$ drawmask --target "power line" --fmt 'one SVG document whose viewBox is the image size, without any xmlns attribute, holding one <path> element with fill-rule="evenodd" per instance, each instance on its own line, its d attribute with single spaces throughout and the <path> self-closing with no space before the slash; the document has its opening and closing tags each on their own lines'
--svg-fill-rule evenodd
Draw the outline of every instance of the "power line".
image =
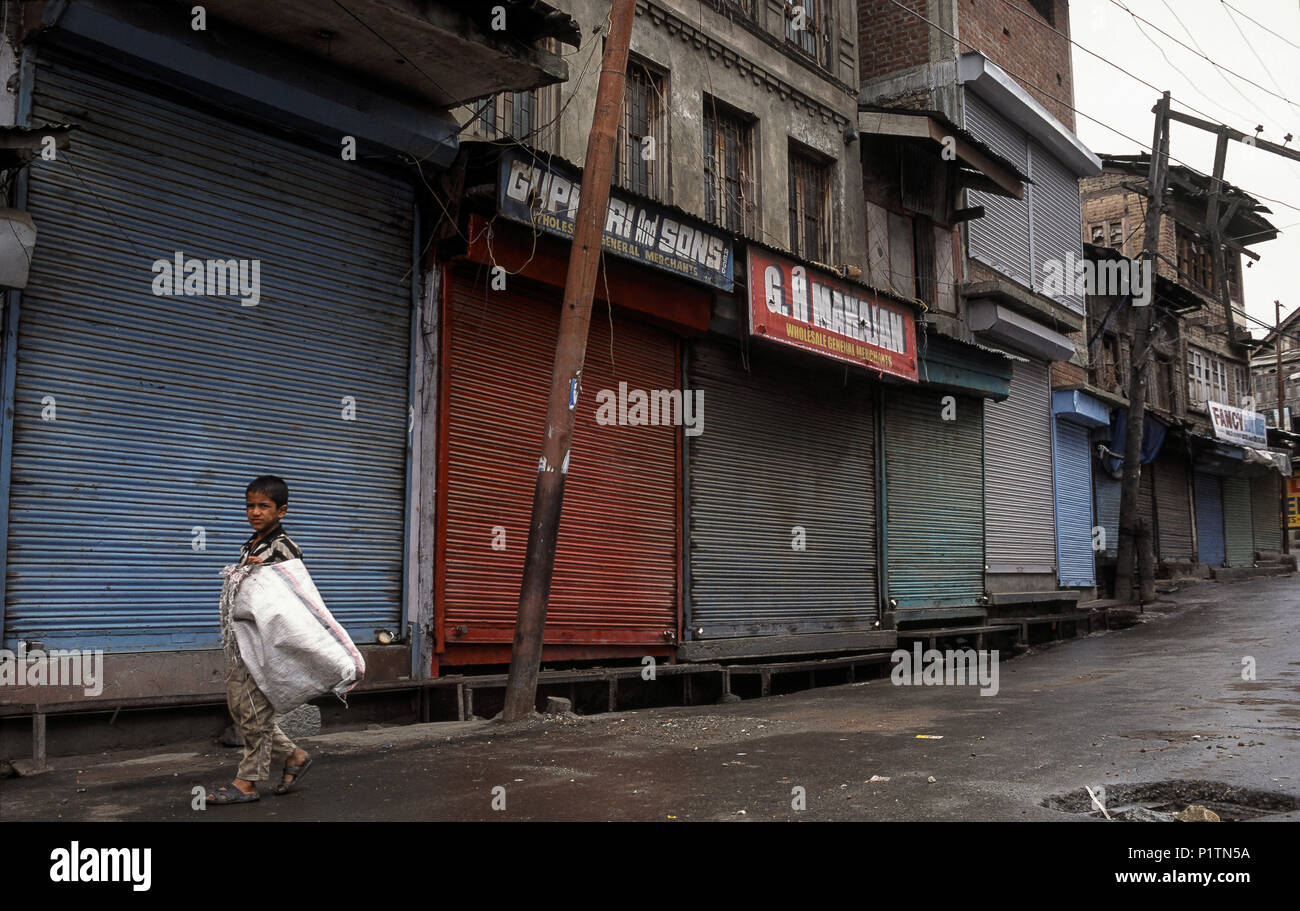
<svg viewBox="0 0 1300 911">
<path fill-rule="evenodd" d="M 1275 87 L 1281 90 L 1281 87 L 1274 76 L 1271 70 L 1261 57 L 1240 26 L 1230 11 L 1225 10 L 1228 18 L 1250 51 Z M 1297 107 L 1293 103 L 1291 107 Z"/>
<path fill-rule="evenodd" d="M 1031 88 L 1075 113 L 1146 150 L 1151 151 L 1150 145 L 1119 130 L 1102 120 L 1096 118 L 1040 87 L 1016 71 L 1002 67 L 1005 72 Z M 975 51 L 980 52 L 978 47 L 962 39 L 933 22 L 925 16 L 910 9 L 898 0 L 889 1 L 909 14 L 923 21 L 942 34 Z M 1300 213 L 1300 206 L 1253 191 L 1247 191 L 1238 186 L 1237 188 L 1248 195 L 1284 206 Z M 1170 160 L 1182 165 L 1200 176 L 1206 176 L 1193 166 L 1170 154 Z M 1188 105 L 1184 105 L 1193 110 L 1198 110 Z M 1145 80 L 1137 79 L 1145 84 Z"/>
<path fill-rule="evenodd" d="M 1145 23 L 1180 46 L 1211 64 L 1226 73 L 1232 75 L 1270 95 L 1288 103 L 1293 104 L 1289 99 L 1282 95 L 1275 93 L 1250 79 L 1224 67 L 1203 53 L 1194 49 L 1148 20 L 1138 15 L 1118 0 L 1110 0 L 1111 3 L 1126 12 L 1135 19 Z"/>
<path fill-rule="evenodd" d="M 1224 6 L 1246 19 L 1265 31 L 1273 35 L 1297 50 L 1300 50 L 1300 46 L 1291 41 L 1277 32 L 1269 28 L 1237 8 L 1226 2 L 1226 0 L 1219 0 Z"/>
</svg>

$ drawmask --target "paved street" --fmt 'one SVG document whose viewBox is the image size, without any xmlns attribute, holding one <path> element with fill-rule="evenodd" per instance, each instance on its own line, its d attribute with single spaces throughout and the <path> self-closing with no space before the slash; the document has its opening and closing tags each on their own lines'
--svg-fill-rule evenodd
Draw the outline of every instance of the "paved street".
<svg viewBox="0 0 1300 911">
<path fill-rule="evenodd" d="M 1169 596 L 1142 626 L 1053 645 L 1001 663 L 999 693 L 981 697 L 976 687 L 891 685 L 889 678 L 728 705 L 657 709 L 578 718 L 553 716 L 508 727 L 488 722 L 425 725 L 331 734 L 305 741 L 319 760 L 298 794 L 249 805 L 191 810 L 191 786 L 230 780 L 237 752 L 207 744 L 181 744 L 167 750 L 53 760 L 56 772 L 0 782 L 0 820 L 645 820 L 1057 820 L 1083 818 L 1040 806 L 1043 797 L 1092 785 L 1179 779 L 1205 779 L 1300 797 L 1300 577 L 1290 576 L 1229 585 L 1197 584 Z M 1244 656 L 1255 658 L 1257 680 L 1241 679 Z M 794 787 L 806 789 L 806 810 L 792 809 Z M 504 809 L 492 809 L 496 786 L 504 787 Z M 1296 811 L 1271 818 L 1300 819 Z"/>
</svg>

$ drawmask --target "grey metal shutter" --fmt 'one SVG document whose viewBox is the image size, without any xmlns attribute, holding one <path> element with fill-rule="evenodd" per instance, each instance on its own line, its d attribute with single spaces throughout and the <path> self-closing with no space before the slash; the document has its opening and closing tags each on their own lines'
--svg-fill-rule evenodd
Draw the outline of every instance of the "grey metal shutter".
<svg viewBox="0 0 1300 911">
<path fill-rule="evenodd" d="M 1227 561 L 1229 566 L 1251 566 L 1254 562 L 1254 532 L 1251 511 L 1251 493 L 1249 480 L 1244 477 L 1229 477 L 1223 479 L 1224 524 Z"/>
<path fill-rule="evenodd" d="M 1138 488 L 1138 516 L 1145 521 L 1152 538 L 1152 547 L 1155 548 L 1160 532 L 1156 508 L 1154 481 L 1154 475 L 1151 464 L 1141 466 Z"/>
<path fill-rule="evenodd" d="M 1045 282 L 1049 275 L 1048 264 L 1055 263 L 1055 268 L 1071 285 L 1074 274 L 1072 265 L 1082 261 L 1082 214 L 1078 179 L 1041 145 L 1032 141 L 1029 148 L 1031 184 L 1027 191 L 1031 198 L 1033 239 L 1032 248 L 1033 289 L 1046 294 Z M 1072 291 L 1066 294 L 1051 295 L 1054 299 L 1078 313 L 1084 313 L 1084 296 Z"/>
<path fill-rule="evenodd" d="M 1180 455 L 1161 455 L 1152 466 L 1147 466 L 1147 472 L 1154 468 L 1153 475 L 1158 530 L 1157 555 L 1160 560 L 1193 562 L 1192 519 L 1189 498 L 1190 477 L 1187 464 Z"/>
<path fill-rule="evenodd" d="M 976 605 L 984 591 L 982 429 L 983 400 L 956 396 L 954 421 L 942 420 L 944 393 L 893 386 L 885 391 L 884 430 L 887 577 L 889 596 L 898 602 L 898 610 Z"/>
<path fill-rule="evenodd" d="M 1224 518 L 1222 484 L 1218 476 L 1194 471 L 1193 478 L 1198 551 L 1198 561 L 1212 567 L 1218 567 L 1225 564 Z"/>
<path fill-rule="evenodd" d="M 1008 397 L 1004 402 L 988 402 L 985 407 L 985 495 L 986 561 L 989 573 L 1047 573 L 1056 571 L 1056 552 L 1048 365 L 1040 362 L 1015 362 Z"/>
<path fill-rule="evenodd" d="M 1279 477 L 1274 474 L 1255 476 L 1251 481 L 1252 501 L 1252 516 L 1254 532 L 1254 548 L 1257 553 L 1268 552 L 1278 553 L 1281 548 L 1281 523 Z"/>
<path fill-rule="evenodd" d="M 1105 531 L 1105 548 L 1101 552 L 1107 556 L 1113 557 L 1117 554 L 1118 544 L 1118 529 L 1122 482 L 1099 470 L 1094 472 L 1094 488 L 1097 522 Z"/>
<path fill-rule="evenodd" d="M 1063 586 L 1090 586 L 1095 584 L 1094 554 L 1092 547 L 1093 514 L 1092 509 L 1089 429 L 1065 420 L 1057 420 L 1055 444 L 1055 496 L 1057 520 L 1058 578 Z"/>
<path fill-rule="evenodd" d="M 968 222 L 969 255 L 1029 287 L 1033 287 L 1033 264 L 1030 260 L 1030 224 L 1028 199 L 1018 200 L 970 189 L 968 196 L 970 206 L 984 206 L 985 216 Z M 965 96 L 965 128 L 977 138 L 1013 162 L 1025 173 L 1029 173 L 1028 140 L 1023 130 L 1007 120 L 972 92 L 966 91 Z"/>
<path fill-rule="evenodd" d="M 758 351 L 750 351 L 751 373 L 741 369 L 739 351 L 711 341 L 691 346 L 688 387 L 704 390 L 705 420 L 702 434 L 686 438 L 689 518 L 689 625 L 697 639 L 871 628 L 878 616 L 875 496 L 875 426 L 869 386 L 856 378 L 846 390 L 839 370 L 834 376 L 791 368 Z M 795 549 L 797 528 L 804 530 L 805 548 Z"/>
<path fill-rule="evenodd" d="M 51 646 L 138 650 L 218 646 L 219 569 L 234 560 L 249 532 L 243 506 L 245 484 L 260 473 L 279 474 L 291 487 L 285 527 L 304 550 L 304 559 L 330 609 L 358 641 L 373 641 L 376 627 L 400 631 L 408 419 L 413 195 L 408 184 L 251 129 L 96 69 L 55 59 L 38 68 L 33 121 L 78 122 L 71 149 L 32 164 L 29 207 L 41 233 L 22 304 L 16 384 L 5 640 L 38 639 Z M 200 259 L 255 259 L 261 262 L 261 302 L 245 308 L 235 297 L 155 297 L 151 264 L 177 252 Z M 42 421 L 42 398 L 57 401 L 57 420 Z M 355 420 L 344 420 L 344 396 L 355 398 Z"/>
</svg>

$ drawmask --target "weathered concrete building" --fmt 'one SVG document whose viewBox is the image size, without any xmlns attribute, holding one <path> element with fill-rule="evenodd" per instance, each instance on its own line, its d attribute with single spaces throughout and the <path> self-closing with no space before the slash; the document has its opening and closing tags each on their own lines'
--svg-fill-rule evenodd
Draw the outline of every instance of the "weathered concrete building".
<svg viewBox="0 0 1300 911">
<path fill-rule="evenodd" d="M 1227 427 L 1238 414 L 1248 423 L 1267 403 L 1255 390 L 1250 371 L 1250 353 L 1257 345 L 1245 327 L 1240 261 L 1251 246 L 1277 236 L 1261 203 L 1233 186 L 1224 188 L 1233 213 L 1225 228 L 1226 283 L 1232 306 L 1226 309 L 1218 294 L 1212 247 L 1205 230 L 1210 179 L 1185 166 L 1171 166 L 1164 211 L 1159 228 L 1156 272 L 1148 300 L 1156 308 L 1146 395 L 1147 413 L 1139 491 L 1139 516 L 1152 532 L 1153 547 L 1163 573 L 1207 573 L 1221 567 L 1244 567 L 1281 548 L 1278 472 L 1289 474 L 1289 454 L 1270 449 L 1261 418 L 1250 442 Z M 1104 448 L 1095 479 L 1097 514 L 1109 542 L 1101 557 L 1112 557 L 1117 533 L 1122 437 L 1119 425 L 1127 408 L 1133 311 L 1131 298 L 1116 288 L 1105 288 L 1090 296 L 1086 342 L 1090 349 L 1089 384 L 1119 411 L 1111 426 L 1097 429 L 1092 439 Z M 1090 261 L 1136 265 L 1144 240 L 1148 156 L 1103 156 L 1104 173 L 1082 181 L 1083 223 Z"/>
<path fill-rule="evenodd" d="M 964 180 L 958 253 L 950 293 L 927 316 L 927 324 L 939 333 L 997 348 L 1015 359 L 1009 397 L 986 405 L 982 420 L 983 585 L 992 606 L 1063 601 L 1059 588 L 1089 590 L 1093 583 L 1092 553 L 1087 541 L 1092 523 L 1086 488 L 1089 466 L 1085 432 L 1100 419 L 1101 406 L 1084 391 L 1086 349 L 1077 349 L 1069 334 L 1083 329 L 1083 291 L 1064 278 L 1083 257 L 1077 179 L 1098 172 L 1100 163 L 1075 135 L 1067 2 L 966 4 L 945 0 L 915 4 L 870 0 L 859 4 L 861 100 L 865 106 L 891 111 L 928 110 L 938 113 L 1007 163 L 1007 172 L 1026 185 L 1014 187 L 987 170 L 991 182 Z M 876 249 L 875 234 L 887 234 L 886 247 L 896 242 L 891 224 L 872 220 L 868 206 L 868 246 Z"/>
</svg>

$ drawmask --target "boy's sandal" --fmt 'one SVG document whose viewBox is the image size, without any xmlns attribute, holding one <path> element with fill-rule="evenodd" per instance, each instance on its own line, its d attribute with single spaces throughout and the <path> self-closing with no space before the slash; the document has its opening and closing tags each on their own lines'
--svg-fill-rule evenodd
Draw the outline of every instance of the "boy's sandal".
<svg viewBox="0 0 1300 911">
<path fill-rule="evenodd" d="M 242 792 L 232 784 L 212 789 L 208 792 L 206 802 L 210 804 L 222 805 L 260 801 L 260 795 L 256 790 L 250 794 Z"/>
<path fill-rule="evenodd" d="M 313 759 L 309 756 L 301 765 L 292 765 L 286 761 L 283 774 L 289 776 L 290 780 L 286 782 L 282 779 L 272 793 L 279 795 L 292 793 L 295 789 L 298 782 L 306 773 L 313 763 Z"/>
</svg>

